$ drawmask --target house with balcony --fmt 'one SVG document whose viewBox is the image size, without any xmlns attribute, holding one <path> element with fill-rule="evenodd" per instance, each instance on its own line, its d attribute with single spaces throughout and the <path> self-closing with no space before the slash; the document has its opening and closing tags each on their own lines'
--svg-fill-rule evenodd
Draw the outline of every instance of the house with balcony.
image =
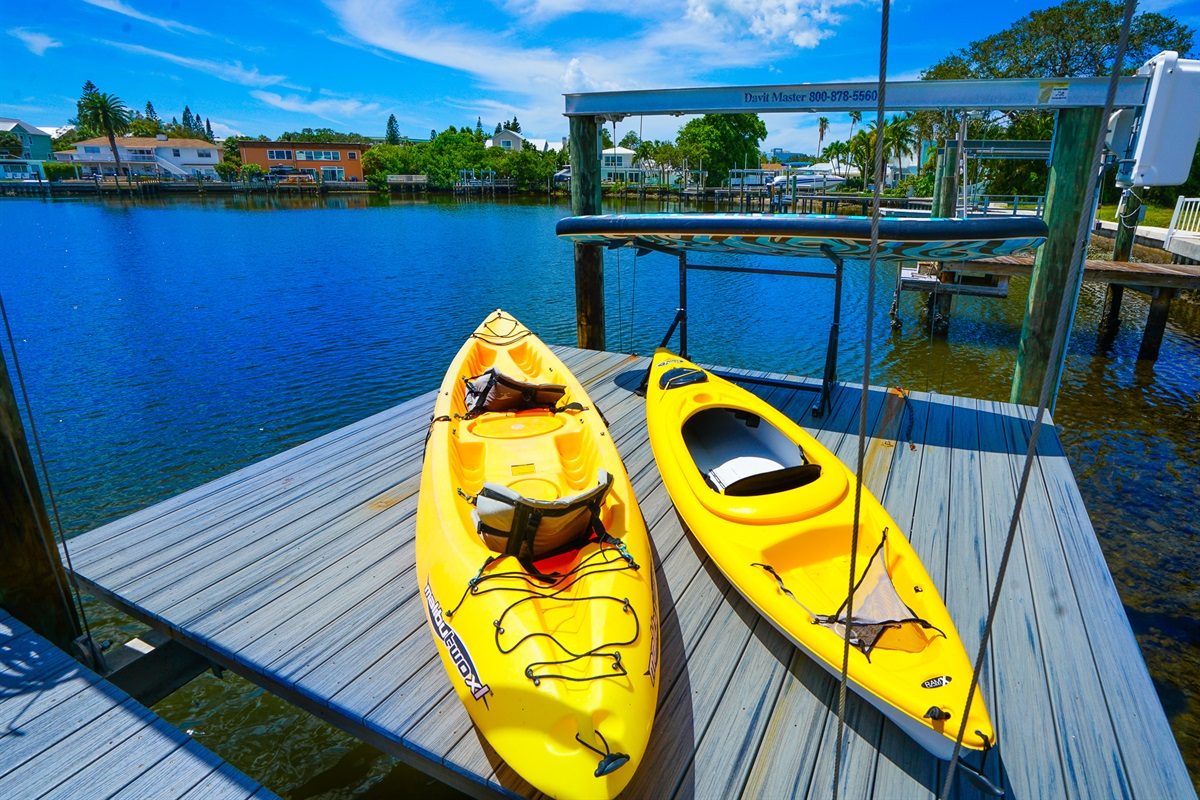
<svg viewBox="0 0 1200 800">
<path fill-rule="evenodd" d="M 635 151 L 623 147 L 617 146 L 603 150 L 602 154 L 601 175 L 601 183 L 617 183 L 640 184 L 644 182 L 644 169 L 638 164 Z"/>
<path fill-rule="evenodd" d="M 0 131 L 8 131 L 17 136 L 23 148 L 19 154 L 13 153 L 0 154 L 0 179 L 34 179 L 43 177 L 41 163 L 52 158 L 51 137 L 35 126 L 17 119 L 0 117 Z"/>
<path fill-rule="evenodd" d="M 364 179 L 361 163 L 361 155 L 372 145 L 358 142 L 324 142 L 320 143 L 298 142 L 269 142 L 246 140 L 238 142 L 243 164 L 256 164 L 268 173 L 274 167 L 278 173 L 284 170 L 309 176 L 315 180 L 360 181 Z"/>
<path fill-rule="evenodd" d="M 121 164 L 121 177 L 138 176 L 187 179 L 204 178 L 216 178 L 215 165 L 221 161 L 223 154 L 219 146 L 204 140 L 183 138 L 170 138 L 163 133 L 155 137 L 119 137 L 116 141 Z M 98 175 L 116 175 L 116 162 L 108 137 L 98 137 L 76 143 L 75 150 L 56 153 L 58 160 L 76 166 L 81 176 Z"/>
</svg>

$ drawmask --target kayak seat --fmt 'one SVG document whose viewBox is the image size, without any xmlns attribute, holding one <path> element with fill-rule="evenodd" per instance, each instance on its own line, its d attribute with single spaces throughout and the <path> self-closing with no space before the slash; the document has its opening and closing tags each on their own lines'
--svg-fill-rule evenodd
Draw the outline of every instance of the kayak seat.
<svg viewBox="0 0 1200 800">
<path fill-rule="evenodd" d="M 537 409 L 555 410 L 557 405 L 567 393 L 567 386 L 558 384 L 539 384 L 524 381 L 505 375 L 492 366 L 478 376 L 463 379 L 466 385 L 464 418 L 471 419 L 487 412 L 507 412 Z"/>
<path fill-rule="evenodd" d="M 746 476 L 724 487 L 723 493 L 728 496 L 757 496 L 787 491 L 807 485 L 818 479 L 821 474 L 821 467 L 817 464 L 804 464 Z"/>
<path fill-rule="evenodd" d="M 602 504 L 613 482 L 613 475 L 600 469 L 596 485 L 578 494 L 551 500 L 543 500 L 526 497 L 509 487 L 486 481 L 477 497 L 472 516 L 482 540 L 494 552 L 515 556 L 524 563 L 568 549 L 585 540 L 597 529 L 604 530 L 599 518 Z"/>
<path fill-rule="evenodd" d="M 808 463 L 800 447 L 769 422 L 757 415 L 733 408 L 715 408 L 698 412 L 683 424 L 683 438 L 690 454 L 708 486 L 717 492 L 733 496 L 750 496 L 776 493 L 808 484 L 818 479 L 821 473 L 820 465 Z"/>
</svg>

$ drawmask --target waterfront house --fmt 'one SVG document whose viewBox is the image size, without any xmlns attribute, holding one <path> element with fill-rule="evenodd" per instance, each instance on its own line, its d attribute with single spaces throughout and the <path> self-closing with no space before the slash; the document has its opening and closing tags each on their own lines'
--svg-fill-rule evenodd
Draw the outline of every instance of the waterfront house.
<svg viewBox="0 0 1200 800">
<path fill-rule="evenodd" d="M 540 153 L 551 152 L 560 152 L 565 149 L 567 139 L 563 138 L 559 141 L 553 141 L 543 138 L 525 137 L 514 131 L 503 129 L 485 141 L 485 147 L 499 147 L 505 150 L 520 151 L 527 145 L 535 151 Z"/>
<path fill-rule="evenodd" d="M 215 165 L 222 160 L 222 152 L 219 146 L 204 140 L 185 138 L 172 138 L 163 133 L 153 137 L 120 137 L 116 139 L 122 176 L 150 176 L 164 178 L 192 179 L 197 177 L 216 178 Z M 76 166 L 81 175 L 116 175 L 116 163 L 108 137 L 98 137 L 76 143 L 74 151 L 62 151 L 56 154 L 58 160 Z"/>
<path fill-rule="evenodd" d="M 643 169 L 637 162 L 635 150 L 617 146 L 603 150 L 602 156 L 601 183 L 619 183 L 641 184 L 643 180 Z"/>
<path fill-rule="evenodd" d="M 298 173 L 323 181 L 331 180 L 362 181 L 364 177 L 361 164 L 361 155 L 372 146 L 364 143 L 336 142 L 268 142 L 247 140 L 239 142 L 242 162 L 246 164 L 255 164 L 268 171 L 273 167 L 294 169 Z"/>
<path fill-rule="evenodd" d="M 0 154 L 0 179 L 29 179 L 42 177 L 41 163 L 52 158 L 51 138 L 37 127 L 18 119 L 0 117 L 0 131 L 7 131 L 16 135 L 22 144 L 22 151 L 18 154 Z"/>
</svg>

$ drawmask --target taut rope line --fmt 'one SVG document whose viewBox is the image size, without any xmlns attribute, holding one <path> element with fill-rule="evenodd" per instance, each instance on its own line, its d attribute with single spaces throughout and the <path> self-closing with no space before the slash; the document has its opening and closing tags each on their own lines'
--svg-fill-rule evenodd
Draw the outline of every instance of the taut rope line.
<svg viewBox="0 0 1200 800">
<path fill-rule="evenodd" d="M 842 764 L 848 668 L 856 575 L 857 549 L 860 530 L 860 518 L 864 463 L 866 457 L 865 446 L 870 384 L 870 372 L 881 197 L 884 165 L 884 117 L 890 7 L 891 0 L 882 0 L 882 10 L 875 153 L 870 252 L 867 293 L 862 386 L 859 414 L 858 446 L 852 535 L 843 651 L 838 696 L 838 718 L 834 780 L 832 798 L 838 799 Z"/>
<path fill-rule="evenodd" d="M 1030 435 L 1006 541 L 981 640 L 953 753 L 940 796 L 947 799 L 960 758 L 961 744 L 966 731 L 968 716 L 989 642 L 1001 591 L 1005 578 L 1040 434 L 1049 400 L 1051 370 L 1057 370 L 1057 363 L 1063 350 L 1070 313 L 1074 302 L 1073 292 L 1083 265 L 1083 246 L 1088 234 L 1090 219 L 1086 214 L 1081 214 L 1072 251 L 1072 258 L 1066 285 L 1072 291 L 1064 291 L 1041 389 L 1035 420 Z M 1099 166 L 1105 139 L 1105 126 L 1112 112 L 1118 80 L 1129 36 L 1132 19 L 1138 0 L 1126 0 L 1123 23 L 1107 91 L 1100 133 L 1094 146 L 1085 198 L 1093 198 L 1099 178 Z"/>
</svg>

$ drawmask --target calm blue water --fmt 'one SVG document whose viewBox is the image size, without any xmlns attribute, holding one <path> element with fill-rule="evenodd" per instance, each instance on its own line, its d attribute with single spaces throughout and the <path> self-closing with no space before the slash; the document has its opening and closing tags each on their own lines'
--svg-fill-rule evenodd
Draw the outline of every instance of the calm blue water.
<svg viewBox="0 0 1200 800">
<path fill-rule="evenodd" d="M 78 201 L 7 200 L 0 203 L 0 220 L 8 233 L 0 284 L 65 530 L 74 535 L 434 388 L 463 339 L 491 309 L 503 306 L 552 343 L 575 344 L 572 248 L 552 235 L 567 206 L 543 202 L 409 201 L 353 197 L 287 202 L 262 198 Z M 1135 363 L 1147 302 L 1127 292 L 1121 333 L 1111 350 L 1099 352 L 1094 334 L 1103 292 L 1084 286 L 1056 420 L 1124 602 L 1193 775 L 1200 774 L 1200 663 L 1197 494 L 1200 478 L 1200 312 L 1176 302 L 1160 359 L 1153 366 Z M 425 778 L 237 678 L 205 677 L 155 709 L 274 790 L 295 797 L 387 796 L 402 790 L 436 791 Z M 830 284 L 778 277 L 693 273 L 690 279 L 690 350 L 700 360 L 817 376 L 823 361 L 831 304 Z M 914 297 L 903 298 L 904 331 L 896 335 L 886 325 L 896 273 L 884 266 L 877 286 L 872 382 L 1006 401 L 1028 284 L 1014 279 L 1008 300 L 957 298 L 948 340 L 929 340 Z M 608 350 L 647 352 L 657 343 L 677 306 L 677 263 L 668 257 L 607 254 Z M 840 375 L 853 381 L 861 373 L 866 300 L 866 266 L 850 262 L 845 285 Z M 96 603 L 102 637 L 122 642 L 142 628 Z"/>
</svg>

